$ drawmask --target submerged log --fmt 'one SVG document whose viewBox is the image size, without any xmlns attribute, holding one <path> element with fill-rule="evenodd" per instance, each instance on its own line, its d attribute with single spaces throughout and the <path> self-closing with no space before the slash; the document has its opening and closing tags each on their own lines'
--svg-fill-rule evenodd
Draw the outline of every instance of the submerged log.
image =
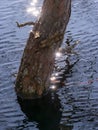
<svg viewBox="0 0 98 130">
<path fill-rule="evenodd" d="M 65 30 L 69 20 L 71 12 L 71 0 L 44 0 L 44 3 L 43 3 L 41 15 L 37 22 L 34 25 L 34 27 L 32 31 L 29 36 L 26 47 L 25 47 L 23 55 L 19 69 L 18 75 L 17 76 L 15 89 L 17 94 L 23 98 L 28 99 L 36 98 L 40 97 L 47 91 L 50 84 L 50 78 L 53 71 L 55 58 L 55 53 L 59 48 L 62 42 Z"/>
</svg>

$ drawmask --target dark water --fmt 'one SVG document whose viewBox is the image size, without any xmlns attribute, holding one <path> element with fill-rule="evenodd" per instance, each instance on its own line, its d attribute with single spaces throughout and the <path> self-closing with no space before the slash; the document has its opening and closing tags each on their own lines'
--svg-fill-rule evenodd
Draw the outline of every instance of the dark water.
<svg viewBox="0 0 98 130">
<path fill-rule="evenodd" d="M 78 40 L 80 41 L 80 44 L 76 47 L 76 51 L 79 53 L 78 57 L 72 56 L 71 61 L 77 60 L 77 62 L 66 72 L 64 65 L 65 63 L 60 61 L 60 59 L 58 59 L 56 64 L 63 69 L 59 73 L 58 80 L 62 81 L 59 88 L 56 93 L 56 94 L 52 92 L 51 96 L 43 97 L 42 101 L 38 99 L 35 101 L 22 101 L 18 100 L 14 90 L 14 86 L 15 78 L 12 74 L 17 73 L 20 62 L 21 56 L 27 40 L 31 27 L 27 27 L 20 29 L 17 28 L 15 22 L 17 21 L 21 22 L 26 21 L 36 20 L 36 17 L 26 12 L 26 10 L 30 5 L 31 0 L 4 0 L 0 2 L 0 130 L 60 130 L 98 130 L 98 0 L 72 0 L 72 13 L 70 21 L 68 25 L 66 34 L 65 41 L 67 37 L 73 38 L 73 41 Z M 38 1 L 37 9 L 41 6 L 42 1 Z"/>
</svg>

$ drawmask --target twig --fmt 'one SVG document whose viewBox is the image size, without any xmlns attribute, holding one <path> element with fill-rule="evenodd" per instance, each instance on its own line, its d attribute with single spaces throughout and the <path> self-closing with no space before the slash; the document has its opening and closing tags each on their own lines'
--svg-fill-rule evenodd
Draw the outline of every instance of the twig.
<svg viewBox="0 0 98 130">
<path fill-rule="evenodd" d="M 20 24 L 17 22 L 16 21 L 17 27 L 21 28 L 19 27 L 23 27 L 29 25 L 35 25 L 35 22 L 28 22 Z"/>
</svg>

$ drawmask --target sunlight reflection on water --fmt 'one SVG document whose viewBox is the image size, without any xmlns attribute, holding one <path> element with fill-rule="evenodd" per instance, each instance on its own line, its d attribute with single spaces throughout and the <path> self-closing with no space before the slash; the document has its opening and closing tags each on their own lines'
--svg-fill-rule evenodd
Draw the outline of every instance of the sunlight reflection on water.
<svg viewBox="0 0 98 130">
<path fill-rule="evenodd" d="M 65 40 L 68 38 L 73 40 L 72 41 L 79 39 L 81 42 L 76 49 L 79 53 L 79 61 L 71 68 L 66 73 L 66 62 L 65 64 L 66 55 L 59 55 L 58 50 L 55 63 L 55 69 L 53 73 L 50 78 L 51 83 L 49 89 L 52 94 L 52 100 L 45 95 L 43 101 L 42 99 L 41 104 L 38 98 L 35 102 L 33 107 L 32 101 L 30 102 L 22 103 L 21 109 L 17 101 L 17 98 L 14 89 L 15 76 L 11 75 L 17 73 L 21 58 L 23 50 L 25 46 L 29 31 L 30 31 L 31 27 L 21 29 L 17 29 L 15 21 L 23 21 L 36 20 L 39 15 L 35 12 L 40 12 L 41 7 L 43 0 L 18 0 L 20 1 L 14 0 L 5 0 L 1 2 L 0 12 L 1 10 L 0 16 L 1 20 L 0 21 L 0 64 L 0 124 L 0 130 L 31 130 L 59 130 L 58 126 L 60 123 L 63 124 L 61 130 L 98 130 L 98 85 L 98 21 L 98 0 L 79 0 L 81 1 L 75 0 L 73 1 L 71 18 L 67 27 Z M 74 62 L 73 61 L 77 59 L 77 57 L 72 56 L 70 61 Z M 65 47 L 65 42 L 62 45 L 62 47 Z M 55 98 L 55 96 L 58 96 L 59 100 Z M 35 34 L 38 38 L 39 33 Z M 42 106 L 39 105 L 42 104 Z"/>
<path fill-rule="evenodd" d="M 37 6 L 38 2 L 38 0 L 32 0 L 32 1 L 29 6 L 28 8 L 27 6 L 27 11 L 26 9 L 27 13 L 28 13 L 34 16 L 38 17 L 40 14 L 41 7 Z"/>
</svg>

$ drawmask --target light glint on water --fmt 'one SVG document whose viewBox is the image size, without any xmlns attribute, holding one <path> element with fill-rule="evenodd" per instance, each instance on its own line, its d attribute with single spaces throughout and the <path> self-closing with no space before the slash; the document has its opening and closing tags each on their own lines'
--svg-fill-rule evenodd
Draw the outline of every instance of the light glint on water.
<svg viewBox="0 0 98 130">
<path fill-rule="evenodd" d="M 33 0 L 30 4 L 30 5 L 34 6 L 37 2 L 37 0 Z"/>
<path fill-rule="evenodd" d="M 50 78 L 51 81 L 55 81 L 56 79 L 56 77 L 54 76 Z"/>
<path fill-rule="evenodd" d="M 40 9 L 41 8 L 37 7 L 38 0 L 33 0 L 30 4 L 30 5 L 27 9 L 27 13 L 32 14 L 30 15 L 36 16 L 36 17 L 40 15 Z"/>
<path fill-rule="evenodd" d="M 62 56 L 62 53 L 58 52 L 57 51 L 55 55 L 57 56 L 55 57 L 59 57 L 58 58 Z"/>
<path fill-rule="evenodd" d="M 54 86 L 53 84 L 50 88 L 53 90 L 57 89 L 56 88 L 55 84 Z"/>
</svg>

